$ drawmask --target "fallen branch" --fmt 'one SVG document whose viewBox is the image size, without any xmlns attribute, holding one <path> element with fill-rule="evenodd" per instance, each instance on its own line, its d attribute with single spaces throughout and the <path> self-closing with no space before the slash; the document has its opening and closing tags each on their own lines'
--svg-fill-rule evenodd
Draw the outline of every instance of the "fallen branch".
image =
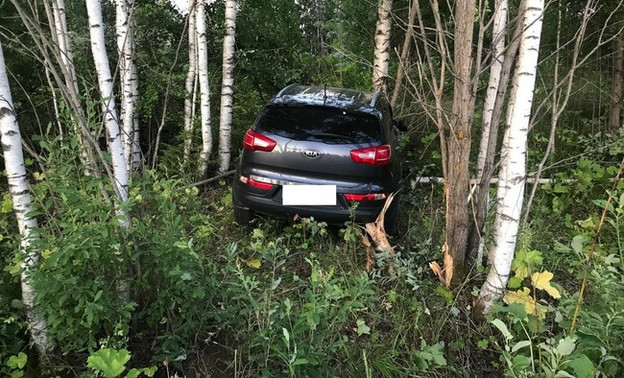
<svg viewBox="0 0 624 378">
<path fill-rule="evenodd" d="M 391 194 L 386 200 L 383 208 L 378 216 L 374 222 L 369 223 L 365 224 L 364 228 L 367 234 L 370 236 L 377 246 L 377 250 L 381 252 L 386 252 L 390 254 L 390 255 L 394 255 L 394 249 L 389 242 L 387 234 L 384 227 L 384 223 L 385 215 L 389 207 L 393 200 L 395 195 Z"/>
<path fill-rule="evenodd" d="M 206 184 L 234 174 L 235 170 L 231 170 L 221 174 L 220 174 L 211 178 L 206 179 L 198 182 L 183 186 L 179 188 L 180 190 L 192 187 L 194 187 Z"/>
</svg>

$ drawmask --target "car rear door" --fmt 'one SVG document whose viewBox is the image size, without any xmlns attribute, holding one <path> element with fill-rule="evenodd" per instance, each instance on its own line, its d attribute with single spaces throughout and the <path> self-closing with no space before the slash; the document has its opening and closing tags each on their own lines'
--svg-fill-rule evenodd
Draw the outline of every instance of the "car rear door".
<svg viewBox="0 0 624 378">
<path fill-rule="evenodd" d="M 258 151 L 244 155 L 245 165 L 249 170 L 248 174 L 260 176 L 275 181 L 280 184 L 300 183 L 305 184 L 325 184 L 336 185 L 339 189 L 352 189 L 365 190 L 369 188 L 375 176 L 375 165 L 367 162 L 355 162 L 352 151 L 362 151 L 379 145 L 382 134 L 381 124 L 376 117 L 372 115 L 325 107 L 274 105 L 265 108 L 254 125 L 253 131 L 275 142 L 275 147 L 269 152 Z"/>
</svg>

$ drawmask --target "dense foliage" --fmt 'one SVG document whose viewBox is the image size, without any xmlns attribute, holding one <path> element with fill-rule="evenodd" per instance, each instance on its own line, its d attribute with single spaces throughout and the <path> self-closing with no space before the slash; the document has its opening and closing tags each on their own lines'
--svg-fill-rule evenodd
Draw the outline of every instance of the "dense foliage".
<svg viewBox="0 0 624 378">
<path fill-rule="evenodd" d="M 229 177 L 200 187 L 192 185 L 193 162 L 182 161 L 182 120 L 187 55 L 184 51 L 186 21 L 167 1 L 143 1 L 136 9 L 142 148 L 149 162 L 159 125 L 164 121 L 163 152 L 157 166 L 134 174 L 126 207 L 133 219 L 129 229 L 120 229 L 117 214 L 102 189 L 112 193 L 110 184 L 95 176 L 84 176 L 68 109 L 61 104 L 61 122 L 66 134 L 59 136 L 44 71 L 25 28 L 8 2 L 0 3 L 0 33 L 12 79 L 14 98 L 25 143 L 32 148 L 26 160 L 37 217 L 41 265 L 32 275 L 39 306 L 57 348 L 52 360 L 39 362 L 29 340 L 19 285 L 20 258 L 19 235 L 4 179 L 0 211 L 0 375 L 5 376 L 209 376 L 534 376 L 624 376 L 624 184 L 613 181 L 624 153 L 624 135 L 605 130 L 611 58 L 611 45 L 602 45 L 594 58 L 579 68 L 568 108 L 561 116 L 555 148 L 545 175 L 553 180 L 539 187 L 528 222 L 522 228 L 508 293 L 487 319 L 475 319 L 472 306 L 488 268 L 474 268 L 460 287 L 452 291 L 440 285 L 428 265 L 442 256 L 443 186 L 418 184 L 414 179 L 440 173 L 436 131 L 406 87 L 396 111 L 411 127 L 401 140 L 404 171 L 400 236 L 391 239 L 397 257 L 378 252 L 373 271 L 366 271 L 366 251 L 360 240 L 361 227 L 349 222 L 338 228 L 310 219 L 285 222 L 261 218 L 247 228 L 233 224 Z M 369 89 L 376 3 L 368 1 L 244 1 L 240 1 L 233 138 L 234 154 L 262 104 L 284 85 L 295 82 Z M 529 145 L 529 167 L 537 166 L 548 139 L 554 65 L 562 72 L 570 68 L 565 49 L 556 63 L 553 54 L 543 53 Z M 83 4 L 68 1 L 68 17 L 77 68 L 91 126 L 103 143 L 94 91 L 95 84 Z M 578 28 L 579 4 L 562 0 L 563 6 L 547 8 L 543 40 L 544 52 L 552 51 L 559 31 L 561 40 L 570 40 Z M 216 2 L 208 9 L 212 96 L 218 103 L 223 4 Z M 409 1 L 396 1 L 393 46 L 400 48 Z M 478 86 L 474 133 L 478 136 L 482 98 L 487 81 L 482 78 Z M 104 2 L 111 43 L 109 56 L 114 58 L 112 5 Z M 607 4 L 592 24 L 595 31 L 611 20 Z M 589 53 L 599 33 L 590 33 L 583 51 Z M 443 24 L 452 27 L 449 9 L 441 9 Z M 563 9 L 565 22 L 557 28 L 557 9 Z M 432 25 L 431 9 L 423 9 L 423 16 Z M 411 72 L 411 80 L 421 80 L 424 72 Z M 446 91 L 452 92 L 452 78 L 449 74 Z M 129 298 L 119 294 L 129 287 Z"/>
</svg>

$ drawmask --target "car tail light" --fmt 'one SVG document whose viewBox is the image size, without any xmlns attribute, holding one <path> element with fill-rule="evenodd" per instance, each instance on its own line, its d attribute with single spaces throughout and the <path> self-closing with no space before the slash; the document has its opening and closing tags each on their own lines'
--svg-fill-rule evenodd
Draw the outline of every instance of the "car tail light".
<svg viewBox="0 0 624 378">
<path fill-rule="evenodd" d="M 244 149 L 251 151 L 264 151 L 269 152 L 273 150 L 276 145 L 275 141 L 263 135 L 256 132 L 249 128 L 245 134 L 243 144 Z"/>
<path fill-rule="evenodd" d="M 251 178 L 244 176 L 241 175 L 238 180 L 250 186 L 265 190 L 269 190 L 269 189 L 273 188 L 273 184 L 263 182 L 255 180 Z"/>
<path fill-rule="evenodd" d="M 385 193 L 372 193 L 370 194 L 346 194 L 344 195 L 346 200 L 351 201 L 356 201 L 360 202 L 365 201 L 370 201 L 383 200 L 387 198 L 389 196 Z"/>
<path fill-rule="evenodd" d="M 354 162 L 361 163 L 365 163 L 370 164 L 374 166 L 384 166 L 389 164 L 391 160 L 392 150 L 390 145 L 386 144 L 380 146 L 357 149 L 350 151 L 351 157 Z"/>
</svg>

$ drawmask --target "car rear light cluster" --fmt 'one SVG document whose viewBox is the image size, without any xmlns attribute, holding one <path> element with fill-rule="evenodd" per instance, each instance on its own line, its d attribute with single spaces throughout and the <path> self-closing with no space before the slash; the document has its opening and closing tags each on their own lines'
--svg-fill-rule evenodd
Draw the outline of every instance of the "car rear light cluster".
<svg viewBox="0 0 624 378">
<path fill-rule="evenodd" d="M 372 201 L 383 200 L 387 198 L 389 196 L 385 193 L 371 193 L 369 194 L 346 194 L 344 195 L 346 200 L 351 201 L 356 201 L 360 202 L 367 201 Z"/>
<path fill-rule="evenodd" d="M 391 145 L 385 144 L 380 146 L 364 148 L 352 150 L 350 152 L 351 157 L 354 162 L 370 164 L 374 166 L 386 166 L 391 162 L 392 152 Z"/>
<path fill-rule="evenodd" d="M 251 129 L 248 129 L 244 136 L 243 145 L 244 149 L 251 151 L 264 151 L 269 152 L 273 150 L 276 145 L 275 141 L 263 135 L 256 132 Z"/>
<path fill-rule="evenodd" d="M 252 178 L 241 175 L 240 177 L 239 175 L 239 181 L 248 185 L 254 187 L 265 190 L 269 190 L 269 189 L 273 188 L 273 184 L 263 182 L 255 180 Z"/>
</svg>

